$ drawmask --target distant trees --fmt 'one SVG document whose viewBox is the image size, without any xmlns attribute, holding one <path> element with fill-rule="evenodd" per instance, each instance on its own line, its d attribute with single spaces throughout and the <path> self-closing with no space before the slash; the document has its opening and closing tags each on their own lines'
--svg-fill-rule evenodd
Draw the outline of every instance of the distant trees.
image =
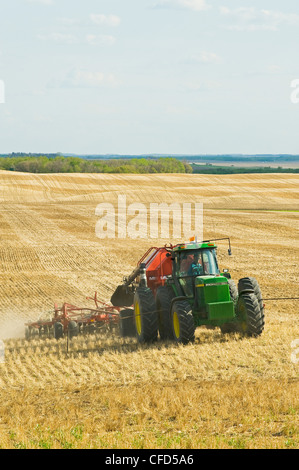
<svg viewBox="0 0 299 470">
<path fill-rule="evenodd" d="M 297 168 L 270 167 L 256 167 L 250 166 L 246 167 L 228 166 L 218 166 L 210 164 L 203 165 L 199 165 L 193 164 L 192 167 L 192 173 L 197 174 L 232 174 L 267 173 L 299 173 L 299 169 Z"/>
<path fill-rule="evenodd" d="M 12 171 L 36 173 L 144 173 L 192 173 L 192 169 L 191 165 L 174 158 L 163 157 L 154 159 L 150 158 L 111 159 L 110 160 L 98 159 L 87 159 L 76 157 L 65 157 L 58 155 L 52 156 L 35 156 L 29 155 L 25 156 L 12 154 L 12 156 L 0 158 L 0 169 Z"/>
<path fill-rule="evenodd" d="M 141 174 L 168 173 L 225 174 L 256 173 L 299 173 L 299 168 L 269 167 L 258 167 L 250 166 L 244 167 L 215 165 L 210 163 L 204 164 L 191 164 L 173 157 L 123 158 L 111 158 L 113 159 L 95 158 L 65 157 L 57 154 L 41 155 L 12 154 L 9 156 L 0 156 L 0 169 L 11 171 L 34 173 L 121 173 L 126 174 L 130 173 Z"/>
</svg>

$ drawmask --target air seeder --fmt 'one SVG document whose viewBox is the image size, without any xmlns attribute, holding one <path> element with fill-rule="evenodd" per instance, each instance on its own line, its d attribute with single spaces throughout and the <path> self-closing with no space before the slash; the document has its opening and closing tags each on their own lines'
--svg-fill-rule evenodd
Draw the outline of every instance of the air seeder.
<svg viewBox="0 0 299 470">
<path fill-rule="evenodd" d="M 124 280 L 123 284 L 118 286 L 111 298 L 111 303 L 116 307 L 120 307 L 120 319 L 124 335 L 136 335 L 139 342 L 144 343 L 155 341 L 159 335 L 161 339 L 172 339 L 178 343 L 186 344 L 194 339 L 196 328 L 201 326 L 214 327 L 219 327 L 223 333 L 237 331 L 250 336 L 259 336 L 264 328 L 264 308 L 261 291 L 257 280 L 251 277 L 240 279 L 237 287 L 227 269 L 221 273 L 218 266 L 216 241 L 225 239 L 216 239 L 199 242 L 194 240 L 187 243 L 150 248 L 139 261 L 134 271 Z M 226 238 L 229 242 L 229 254 L 231 254 L 230 238 Z"/>
</svg>

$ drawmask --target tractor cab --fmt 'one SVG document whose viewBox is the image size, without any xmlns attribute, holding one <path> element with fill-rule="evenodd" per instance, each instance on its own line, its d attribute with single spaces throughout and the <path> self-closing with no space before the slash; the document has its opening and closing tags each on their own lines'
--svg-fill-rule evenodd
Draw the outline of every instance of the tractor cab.
<svg viewBox="0 0 299 470">
<path fill-rule="evenodd" d="M 196 244 L 198 247 L 193 244 L 183 246 L 179 245 L 179 247 L 174 249 L 175 275 L 179 277 L 213 275 L 217 275 L 220 273 L 217 261 L 215 245 L 207 247 L 206 244 Z"/>
<path fill-rule="evenodd" d="M 190 243 L 179 245 L 173 248 L 173 271 L 172 278 L 174 283 L 177 296 L 185 296 L 189 301 L 194 313 L 196 322 L 199 326 L 202 320 L 209 321 L 211 325 L 216 321 L 227 321 L 233 318 L 234 314 L 234 307 L 231 299 L 228 280 L 220 271 L 218 265 L 216 252 L 217 248 L 214 243 Z"/>
<path fill-rule="evenodd" d="M 179 245 L 173 249 L 173 278 L 176 279 L 178 288 L 182 290 L 182 293 L 188 297 L 193 297 L 195 293 L 196 277 L 212 276 L 216 276 L 220 275 L 220 271 L 218 265 L 216 253 L 216 246 L 213 244 L 209 244 L 187 243 L 189 244 Z"/>
</svg>

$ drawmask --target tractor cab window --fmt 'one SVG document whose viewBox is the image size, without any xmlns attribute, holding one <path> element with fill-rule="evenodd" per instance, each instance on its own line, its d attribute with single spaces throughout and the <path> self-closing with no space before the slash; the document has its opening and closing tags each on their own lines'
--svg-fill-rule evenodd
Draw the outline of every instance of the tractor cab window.
<svg viewBox="0 0 299 470">
<path fill-rule="evenodd" d="M 189 251 L 178 253 L 176 257 L 176 275 L 180 278 L 185 277 L 207 275 L 212 275 L 219 274 L 219 269 L 217 263 L 215 250 L 206 249 L 206 250 Z"/>
<path fill-rule="evenodd" d="M 216 253 L 215 250 L 203 250 L 202 253 L 202 259 L 204 274 L 207 275 L 214 275 L 219 274 L 219 270 L 216 257 Z"/>
<path fill-rule="evenodd" d="M 194 283 L 196 276 L 214 275 L 219 274 L 219 269 L 217 263 L 216 254 L 215 250 L 207 249 L 202 249 L 200 250 L 190 250 L 177 253 L 175 257 L 175 270 L 176 276 L 184 294 L 185 295 L 190 298 L 194 297 L 195 291 L 195 283 Z"/>
<path fill-rule="evenodd" d="M 201 252 L 197 251 L 189 251 L 187 252 L 179 253 L 176 260 L 176 275 L 179 277 L 187 277 L 199 275 L 203 274 L 202 260 L 201 256 Z"/>
<path fill-rule="evenodd" d="M 183 292 L 186 296 L 191 298 L 194 297 L 194 288 L 195 290 L 194 281 L 195 277 L 203 274 L 203 269 L 202 262 L 201 251 L 189 250 L 184 252 L 178 253 L 176 257 L 176 275 Z"/>
</svg>

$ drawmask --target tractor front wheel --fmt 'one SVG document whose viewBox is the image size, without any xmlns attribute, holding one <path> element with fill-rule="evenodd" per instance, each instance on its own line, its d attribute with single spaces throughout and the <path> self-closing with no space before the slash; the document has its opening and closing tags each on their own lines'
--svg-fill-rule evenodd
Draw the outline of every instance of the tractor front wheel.
<svg viewBox="0 0 299 470">
<path fill-rule="evenodd" d="M 186 344 L 190 342 L 194 341 L 195 333 L 195 326 L 192 311 L 190 306 L 188 302 L 184 300 L 178 301 L 173 302 L 171 313 L 172 322 L 173 336 L 174 340 L 178 343 Z"/>
<path fill-rule="evenodd" d="M 155 300 L 152 292 L 150 288 L 144 287 L 137 287 L 134 297 L 134 317 L 135 321 L 136 331 L 137 338 L 140 343 L 149 343 L 153 342 L 157 340 L 158 332 L 158 319 L 156 309 Z"/>
<path fill-rule="evenodd" d="M 239 295 L 243 293 L 248 293 L 253 292 L 256 296 L 258 300 L 261 313 L 264 318 L 264 305 L 261 290 L 258 282 L 255 278 L 251 277 L 246 277 L 241 279 L 240 279 L 238 283 L 238 289 Z"/>
<path fill-rule="evenodd" d="M 238 298 L 237 313 L 238 329 L 244 334 L 257 337 L 263 332 L 264 326 L 264 319 L 263 314 L 260 309 L 259 301 L 254 293 L 244 293 Z"/>
</svg>

